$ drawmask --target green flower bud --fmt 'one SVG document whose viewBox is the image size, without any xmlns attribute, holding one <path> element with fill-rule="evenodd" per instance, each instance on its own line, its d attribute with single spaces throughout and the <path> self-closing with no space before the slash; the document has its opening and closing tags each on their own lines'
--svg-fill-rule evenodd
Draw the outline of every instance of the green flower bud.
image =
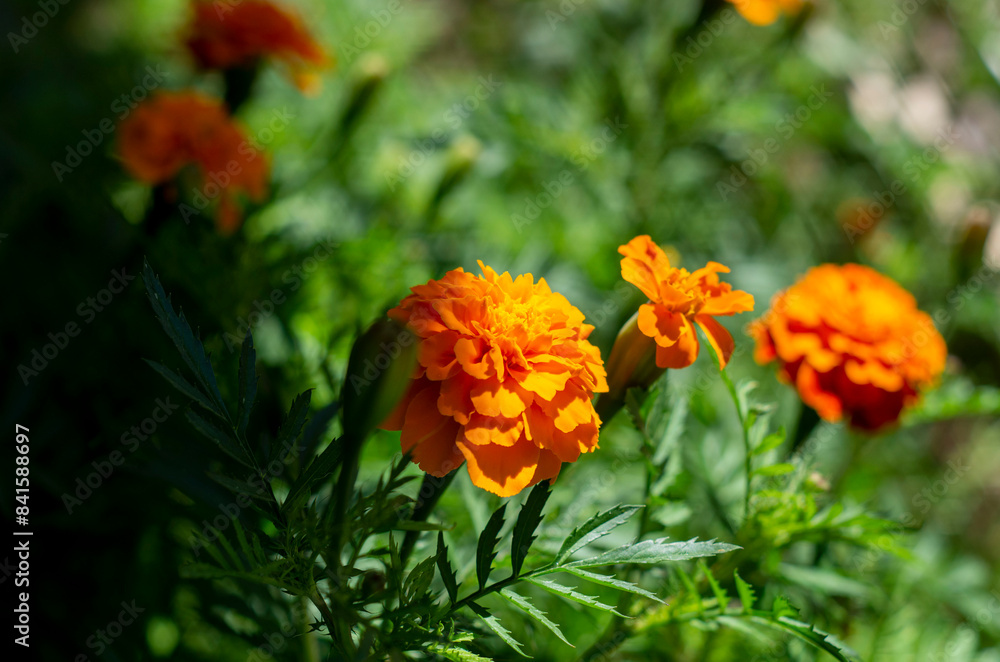
<svg viewBox="0 0 1000 662">
<path fill-rule="evenodd" d="M 341 397 L 343 410 L 342 416 L 345 435 L 354 440 L 362 439 L 389 415 L 402 397 L 410 383 L 417 364 L 417 339 L 405 326 L 386 318 L 374 323 L 355 343 L 352 349 Z"/>
</svg>

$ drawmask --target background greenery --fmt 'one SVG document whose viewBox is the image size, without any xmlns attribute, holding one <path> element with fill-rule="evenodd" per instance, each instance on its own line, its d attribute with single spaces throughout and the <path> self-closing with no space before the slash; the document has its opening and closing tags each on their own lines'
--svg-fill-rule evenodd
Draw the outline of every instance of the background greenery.
<svg viewBox="0 0 1000 662">
<path fill-rule="evenodd" d="M 317 36 L 340 60 L 315 98 L 302 96 L 276 67 L 265 67 L 239 117 L 254 136 L 282 109 L 294 119 L 270 141 L 273 199 L 249 211 L 244 229 L 229 239 L 215 234 L 210 219 L 171 219 L 154 233 L 141 222 L 152 195 L 123 174 L 110 136 L 59 182 L 51 166 L 105 118 L 118 119 L 112 104 L 156 66 L 167 72 L 165 88 L 195 86 L 221 94 L 222 78 L 195 74 L 178 45 L 187 5 L 179 0 L 71 0 L 17 52 L 3 44 L 0 122 L 0 277 L 4 287 L 0 419 L 31 428 L 33 654 L 39 658 L 244 660 L 288 619 L 236 582 L 183 578 L 179 568 L 192 560 L 191 535 L 232 499 L 204 474 L 216 458 L 176 413 L 132 450 L 123 439 L 166 398 L 187 406 L 141 359 L 177 362 L 137 278 L 95 316 L 79 311 L 118 271 L 138 277 L 144 255 L 206 343 L 226 397 L 235 397 L 239 339 L 275 289 L 288 298 L 253 323 L 261 380 L 254 426 L 275 432 L 294 395 L 312 387 L 313 433 L 326 440 L 338 433 L 333 417 L 350 345 L 359 332 L 418 283 L 479 259 L 499 270 L 543 276 L 589 317 L 603 353 L 640 300 L 619 282 L 617 246 L 644 232 L 671 246 L 688 269 L 713 259 L 732 267 L 731 283 L 756 295 L 760 315 L 771 295 L 817 263 L 855 261 L 872 265 L 910 289 L 927 312 L 944 311 L 951 359 L 943 385 L 896 431 L 868 440 L 832 426 L 791 474 L 756 480 L 758 516 L 736 527 L 744 499 L 739 421 L 709 356 L 670 377 L 659 411 L 688 406 L 670 482 L 649 517 L 670 538 L 715 537 L 745 548 L 721 561 L 719 577 L 736 568 L 770 600 L 780 591 L 807 617 L 870 660 L 1000 660 L 1000 452 L 1000 281 L 999 264 L 1000 7 L 992 1 L 826 2 L 765 29 L 749 25 L 722 2 L 421 2 L 406 0 L 367 43 L 358 36 L 388 4 L 356 0 L 296 2 Z M 545 525 L 562 534 L 601 508 L 642 501 L 642 440 L 623 413 L 603 431 L 601 449 L 559 476 Z M 650 660 L 813 659 L 815 652 L 758 630 L 672 623 L 652 626 L 609 658 Z M 559 622 L 574 650 L 500 603 L 496 613 L 536 659 L 578 660 L 608 627 L 608 616 L 541 594 L 536 602 Z M 456 525 L 447 535 L 459 573 L 497 499 L 473 488 L 462 474 L 441 503 L 436 519 Z M 772 425 L 795 429 L 800 407 L 794 394 L 753 362 L 744 317 L 731 322 L 738 348 L 730 375 L 760 381 L 753 399 L 778 403 Z M 25 384 L 17 369 L 71 321 L 82 331 Z M 361 481 L 373 481 L 398 450 L 397 434 L 379 433 L 365 445 Z M 100 654 L 87 642 L 132 600 L 146 611 Z M 116 449 L 127 459 L 70 513 L 64 499 Z M 0 8 L 4 34 L 20 31 L 38 4 L 15 0 Z M 679 576 L 664 568 L 643 582 L 663 597 L 678 595 Z M 484 635 L 473 643 L 479 654 L 515 659 L 499 640 Z M 835 527 L 810 517 L 811 499 L 819 510 L 843 503 Z M 857 212 L 894 190 L 885 214 Z M 275 654 L 284 660 L 300 656 L 297 640 Z M 4 511 L 13 512 L 12 490 L 2 491 Z M 317 259 L 320 245 L 333 245 L 329 258 Z"/>
</svg>

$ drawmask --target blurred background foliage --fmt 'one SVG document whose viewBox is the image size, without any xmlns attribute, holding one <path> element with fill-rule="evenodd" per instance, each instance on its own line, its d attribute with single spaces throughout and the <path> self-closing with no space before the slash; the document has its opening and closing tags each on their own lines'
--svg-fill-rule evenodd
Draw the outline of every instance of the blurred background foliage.
<svg viewBox="0 0 1000 662">
<path fill-rule="evenodd" d="M 277 66 L 265 66 L 237 117 L 268 150 L 273 168 L 270 200 L 247 211 L 245 226 L 233 237 L 218 236 L 208 216 L 143 225 L 153 193 L 127 177 L 115 156 L 113 133 L 59 178 L 52 168 L 105 119 L 120 119 L 119 97 L 146 95 L 140 84 L 151 66 L 167 90 L 194 86 L 221 97 L 223 79 L 196 73 L 179 44 L 188 9 L 184 0 L 69 0 L 28 42 L 1 48 L 4 102 L 0 107 L 0 281 L 4 283 L 2 421 L 31 428 L 34 653 L 39 659 L 246 660 L 287 617 L 242 585 L 180 578 L 179 567 L 191 559 L 190 536 L 230 498 L 203 474 L 214 459 L 181 416 L 170 415 L 131 452 L 123 439 L 168 396 L 183 404 L 141 359 L 173 357 L 137 278 L 98 311 L 88 305 L 118 272 L 137 277 L 145 255 L 211 351 L 224 394 L 233 395 L 239 340 L 252 325 L 260 362 L 259 427 L 275 431 L 294 394 L 313 387 L 313 421 L 328 439 L 350 345 L 359 332 L 417 284 L 480 259 L 499 270 L 543 276 L 587 315 L 605 356 L 618 329 L 640 301 L 620 283 L 616 246 L 643 232 L 672 248 L 682 267 L 716 260 L 732 267 L 731 283 L 756 295 L 759 315 L 771 296 L 815 263 L 864 262 L 902 283 L 937 320 L 952 354 L 943 384 L 898 430 L 869 441 L 833 427 L 798 477 L 776 477 L 758 504 L 775 508 L 737 539 L 709 511 L 739 503 L 740 427 L 709 356 L 670 377 L 669 395 L 690 407 L 675 484 L 653 516 L 670 537 L 717 537 L 746 547 L 730 561 L 753 584 L 781 587 L 803 613 L 869 659 L 1000 661 L 1000 302 L 1000 87 L 1000 5 L 995 0 L 820 2 L 765 29 L 747 24 L 725 2 L 579 2 L 290 0 L 338 61 L 315 96 L 302 96 Z M 549 507 L 550 521 L 570 527 L 599 509 L 640 498 L 638 435 L 621 415 L 603 431 L 601 449 L 561 475 Z M 814 652 L 752 633 L 668 624 L 632 641 L 615 655 L 642 660 L 813 659 Z M 532 633 L 518 614 L 502 618 L 537 659 L 578 659 L 605 626 L 602 616 L 537 597 L 578 648 Z M 885 532 L 855 523 L 824 550 L 788 534 L 810 498 L 903 523 Z M 461 558 L 499 500 L 473 488 L 463 474 L 442 502 L 439 517 L 454 524 L 452 558 Z M 759 399 L 778 402 L 774 421 L 794 429 L 802 405 L 754 361 L 743 317 L 731 326 L 738 343 L 732 376 L 757 379 Z M 373 479 L 399 449 L 395 434 L 381 433 L 366 446 L 361 479 Z M 98 655 L 91 638 L 132 601 L 147 611 Z M 80 504 L 67 508 L 65 499 L 117 449 L 127 458 Z M 71 321 L 82 331 L 25 380 L 18 371 Z M 36 1 L 10 0 L 0 10 L 6 42 L 40 9 Z M 477 651 L 510 660 L 514 653 L 486 638 Z M 294 660 L 300 653 L 291 643 L 274 655 Z M 3 490 L 4 511 L 13 512 L 12 492 Z M 291 119 L 274 131 L 276 112 Z"/>
</svg>

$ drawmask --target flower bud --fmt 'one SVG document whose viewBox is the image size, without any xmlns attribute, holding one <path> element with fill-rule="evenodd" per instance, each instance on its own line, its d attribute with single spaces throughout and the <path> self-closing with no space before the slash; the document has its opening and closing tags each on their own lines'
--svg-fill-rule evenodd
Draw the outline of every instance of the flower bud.
<svg viewBox="0 0 1000 662">
<path fill-rule="evenodd" d="M 343 424 L 345 435 L 354 439 L 362 439 L 383 420 L 387 417 L 404 394 L 416 369 L 417 345 L 415 336 L 404 326 L 395 321 L 385 318 L 374 323 L 355 343 L 352 349 L 341 397 L 343 409 Z"/>
<path fill-rule="evenodd" d="M 607 363 L 607 377 L 609 392 L 601 395 L 598 404 L 598 414 L 607 422 L 622 405 L 627 391 L 631 388 L 648 388 L 665 372 L 665 368 L 659 368 L 656 364 L 656 343 L 652 338 L 642 333 L 638 327 L 638 312 L 625 323 L 617 336 Z"/>
</svg>

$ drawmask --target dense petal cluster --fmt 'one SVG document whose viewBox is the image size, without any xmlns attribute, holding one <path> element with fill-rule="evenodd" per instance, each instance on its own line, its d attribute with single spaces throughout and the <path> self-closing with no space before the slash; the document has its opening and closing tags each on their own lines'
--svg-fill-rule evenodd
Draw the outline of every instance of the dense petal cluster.
<svg viewBox="0 0 1000 662">
<path fill-rule="evenodd" d="M 803 4 L 802 0 L 726 0 L 734 5 L 739 13 L 750 23 L 761 26 L 773 24 L 782 13 L 787 14 L 793 14 L 798 12 Z"/>
<path fill-rule="evenodd" d="M 756 341 L 755 357 L 759 363 L 779 362 L 779 378 L 795 385 L 804 403 L 816 410 L 822 418 L 833 422 L 847 416 L 854 427 L 873 431 L 896 421 L 904 407 L 916 400 L 920 388 L 932 384 L 944 369 L 948 349 L 929 316 L 917 309 L 914 297 L 890 279 L 865 266 L 850 264 L 841 266 L 828 264 L 813 268 L 792 287 L 774 297 L 770 311 L 750 327 Z"/>
<path fill-rule="evenodd" d="M 637 287 L 649 298 L 649 302 L 639 307 L 636 320 L 639 331 L 656 342 L 656 367 L 677 369 L 687 367 L 693 363 L 699 351 L 699 344 L 694 324 L 699 326 L 718 355 L 721 367 L 725 367 L 734 349 L 734 342 L 729 332 L 715 320 L 714 316 L 727 316 L 753 310 L 754 302 L 753 296 L 743 291 L 733 290 L 730 284 L 721 282 L 717 274 L 730 272 L 728 268 L 716 262 L 709 262 L 706 266 L 691 273 L 685 269 L 672 267 L 665 252 L 645 234 L 620 247 L 622 277 Z"/>
<path fill-rule="evenodd" d="M 328 58 L 323 48 L 315 42 L 298 17 L 264 0 L 242 0 L 237 3 L 222 3 L 210 0 L 194 0 L 192 20 L 187 41 L 188 48 L 200 66 L 207 69 L 224 69 L 251 65 L 265 57 L 277 59 L 289 66 L 296 82 L 302 88 L 311 87 L 314 81 L 310 71 L 327 64 Z"/>
<path fill-rule="evenodd" d="M 122 121 L 118 131 L 118 148 L 125 167 L 133 177 L 151 184 L 162 184 L 172 179 L 187 165 L 197 165 L 203 182 L 198 194 L 207 200 L 218 197 L 217 224 L 221 231 L 228 233 L 237 229 L 242 220 L 235 202 L 235 195 L 242 191 L 254 200 L 260 200 L 266 193 L 269 167 L 266 159 L 248 140 L 241 128 L 236 125 L 220 102 L 196 92 L 160 92 L 140 105 Z"/>
<path fill-rule="evenodd" d="M 381 427 L 390 430 L 402 430 L 401 445 L 425 472 L 442 477 L 466 460 L 473 484 L 501 496 L 511 496 L 541 480 L 555 478 L 563 462 L 574 462 L 580 454 L 597 449 L 600 421 L 591 402 L 594 393 L 607 391 L 606 377 L 599 350 L 586 339 L 594 328 L 584 323 L 584 315 L 559 294 L 552 292 L 543 278 L 536 283 L 530 273 L 513 279 L 507 272 L 501 275 L 479 262 L 483 277 L 458 269 L 413 290 L 388 316 L 405 323 L 418 339 L 418 367 L 408 393 Z"/>
</svg>

